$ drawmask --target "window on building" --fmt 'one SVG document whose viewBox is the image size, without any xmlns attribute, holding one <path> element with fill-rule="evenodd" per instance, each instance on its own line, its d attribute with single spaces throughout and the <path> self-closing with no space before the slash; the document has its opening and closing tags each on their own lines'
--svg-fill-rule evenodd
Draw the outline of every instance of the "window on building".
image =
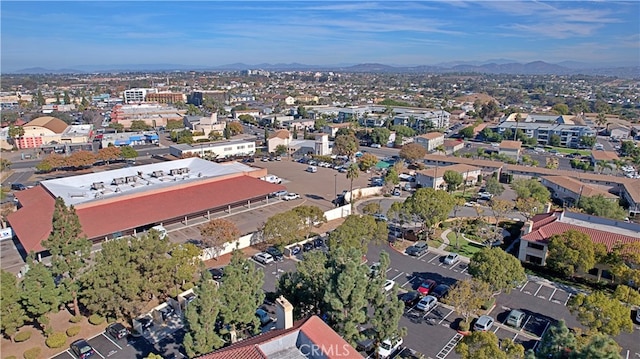
<svg viewBox="0 0 640 359">
<path fill-rule="evenodd" d="M 222 150 L 227 151 L 232 151 L 232 147 L 226 147 Z"/>
<path fill-rule="evenodd" d="M 542 265 L 542 258 L 540 257 L 529 255 L 527 255 L 525 259 L 526 261 L 527 262 L 538 265 Z"/>
<path fill-rule="evenodd" d="M 530 248 L 538 250 L 544 250 L 544 246 L 536 243 L 528 242 L 527 243 L 527 247 Z"/>
</svg>

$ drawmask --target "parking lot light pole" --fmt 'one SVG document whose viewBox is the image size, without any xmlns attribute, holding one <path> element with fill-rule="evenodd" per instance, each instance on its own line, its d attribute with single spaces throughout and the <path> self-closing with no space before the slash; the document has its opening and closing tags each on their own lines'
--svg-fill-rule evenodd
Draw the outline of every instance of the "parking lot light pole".
<svg viewBox="0 0 640 359">
<path fill-rule="evenodd" d="M 338 173 L 334 174 L 334 202 L 336 208 L 338 206 L 337 195 L 337 174 Z"/>
</svg>

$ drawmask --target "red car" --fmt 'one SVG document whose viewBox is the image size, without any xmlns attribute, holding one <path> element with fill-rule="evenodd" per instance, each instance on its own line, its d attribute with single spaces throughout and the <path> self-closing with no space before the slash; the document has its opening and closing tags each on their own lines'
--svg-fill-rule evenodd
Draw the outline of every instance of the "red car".
<svg viewBox="0 0 640 359">
<path fill-rule="evenodd" d="M 428 279 L 423 281 L 417 289 L 417 290 L 420 294 L 425 295 L 429 294 L 436 286 L 437 284 L 434 280 Z"/>
</svg>

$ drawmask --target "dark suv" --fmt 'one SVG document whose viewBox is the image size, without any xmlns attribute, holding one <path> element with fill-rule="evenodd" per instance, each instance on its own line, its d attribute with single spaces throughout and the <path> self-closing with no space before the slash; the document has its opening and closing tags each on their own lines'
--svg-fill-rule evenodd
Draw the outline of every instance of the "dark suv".
<svg viewBox="0 0 640 359">
<path fill-rule="evenodd" d="M 427 242 L 423 241 L 419 241 L 414 244 L 414 245 L 409 247 L 406 249 L 406 253 L 413 256 L 420 256 L 426 253 L 428 249 L 428 247 Z"/>
<path fill-rule="evenodd" d="M 106 333 L 112 337 L 113 338 L 117 340 L 124 338 L 128 335 L 128 331 L 123 324 L 119 323 L 114 323 L 109 325 L 106 329 Z"/>
<path fill-rule="evenodd" d="M 275 247 L 274 248 L 273 246 L 266 249 L 265 252 L 271 255 L 275 261 L 281 262 L 284 258 L 282 252 Z"/>
<path fill-rule="evenodd" d="M 20 183 L 14 183 L 12 184 L 11 185 L 11 190 L 22 191 L 22 190 L 26 190 L 27 188 L 26 186 Z"/>
</svg>

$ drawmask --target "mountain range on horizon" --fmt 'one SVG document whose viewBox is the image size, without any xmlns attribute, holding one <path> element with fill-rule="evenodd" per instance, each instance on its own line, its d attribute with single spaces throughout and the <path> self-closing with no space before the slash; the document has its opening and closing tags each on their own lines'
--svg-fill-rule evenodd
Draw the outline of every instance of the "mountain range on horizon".
<svg viewBox="0 0 640 359">
<path fill-rule="evenodd" d="M 279 63 L 275 64 L 265 63 L 251 65 L 242 63 L 235 63 L 216 66 L 168 64 L 132 64 L 110 65 L 78 65 L 60 69 L 49 69 L 40 67 L 30 68 L 7 72 L 13 74 L 79 74 L 96 73 L 129 72 L 170 71 L 235 71 L 260 69 L 270 71 L 322 71 L 374 73 L 473 73 L 525 75 L 592 75 L 613 76 L 627 78 L 640 78 L 640 66 L 628 66 L 600 65 L 571 61 L 566 61 L 554 64 L 541 61 L 521 63 L 506 59 L 494 59 L 481 62 L 469 61 L 456 61 L 440 63 L 433 65 L 417 65 L 413 66 L 399 65 L 390 65 L 374 63 L 324 65 L 312 65 L 296 63 Z"/>
</svg>

